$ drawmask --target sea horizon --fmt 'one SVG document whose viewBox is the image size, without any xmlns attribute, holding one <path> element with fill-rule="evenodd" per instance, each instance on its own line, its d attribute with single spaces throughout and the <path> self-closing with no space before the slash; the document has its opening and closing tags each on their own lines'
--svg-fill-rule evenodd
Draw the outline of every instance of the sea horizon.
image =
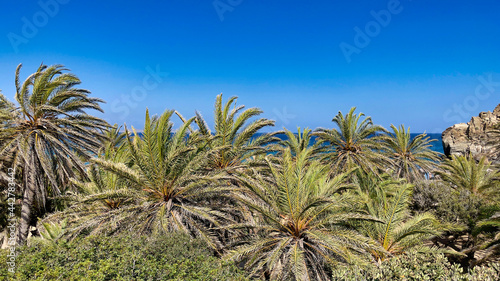
<svg viewBox="0 0 500 281">
<path fill-rule="evenodd" d="M 426 133 L 426 135 L 430 137 L 431 140 L 437 140 L 430 143 L 432 144 L 431 149 L 436 152 L 438 152 L 444 154 L 444 150 L 442 142 L 442 134 L 438 133 Z M 276 136 L 283 140 L 286 138 L 286 134 L 279 134 Z M 421 133 L 410 133 L 412 139 L 417 136 L 423 134 Z M 310 145 L 315 142 L 316 138 L 314 135 L 311 139 Z M 259 136 L 266 133 L 259 133 L 255 136 Z"/>
<path fill-rule="evenodd" d="M 431 150 L 439 153 L 444 154 L 444 150 L 442 142 L 442 134 L 438 133 L 426 133 L 426 135 L 432 140 L 436 140 L 431 142 Z M 286 135 L 284 134 L 277 134 L 276 136 L 281 139 L 284 140 L 286 139 Z M 417 136 L 422 134 L 424 133 L 410 133 L 412 139 Z M 316 141 L 316 137 L 312 136 L 311 140 L 309 145 L 311 145 Z M 254 138 L 262 135 L 267 133 L 255 133 Z M 138 134 L 142 136 L 142 132 L 138 132 Z M 297 132 L 293 134 L 297 135 Z"/>
</svg>

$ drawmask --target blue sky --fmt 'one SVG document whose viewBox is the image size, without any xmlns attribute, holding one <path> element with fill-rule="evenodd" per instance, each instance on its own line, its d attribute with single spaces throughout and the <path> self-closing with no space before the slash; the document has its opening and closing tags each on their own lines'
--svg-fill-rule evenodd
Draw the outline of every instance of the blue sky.
<svg viewBox="0 0 500 281">
<path fill-rule="evenodd" d="M 14 95 L 14 72 L 17 65 L 23 63 L 22 78 L 27 77 L 42 62 L 46 64 L 63 64 L 82 79 L 82 86 L 106 101 L 104 118 L 110 122 L 143 127 L 145 107 L 155 114 L 168 109 L 175 109 L 189 117 L 198 109 L 211 123 L 214 97 L 221 92 L 226 96 L 239 96 L 238 103 L 263 108 L 265 117 L 274 119 L 278 128 L 315 127 L 333 127 L 331 120 L 339 110 L 345 113 L 352 107 L 372 117 L 375 123 L 385 126 L 403 124 L 411 127 L 413 132 L 440 132 L 456 122 L 466 122 L 481 111 L 492 110 L 500 101 L 500 1 L 426 1 L 422 0 L 354 1 L 262 1 L 237 0 L 101 1 L 47 0 L 35 1 L 2 1 L 0 12 L 0 89 L 11 100 Z"/>
</svg>

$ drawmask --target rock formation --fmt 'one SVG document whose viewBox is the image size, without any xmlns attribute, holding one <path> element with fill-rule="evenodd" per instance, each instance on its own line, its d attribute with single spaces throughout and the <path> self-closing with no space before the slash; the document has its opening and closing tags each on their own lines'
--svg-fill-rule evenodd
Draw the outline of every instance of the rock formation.
<svg viewBox="0 0 500 281">
<path fill-rule="evenodd" d="M 492 141 L 493 129 L 500 125 L 500 103 L 494 110 L 493 112 L 481 112 L 478 116 L 474 117 L 467 123 L 456 124 L 446 129 L 442 134 L 442 139 L 444 151 L 447 156 L 454 155 L 466 155 L 471 154 L 474 158 L 478 159 L 484 155 L 494 162 L 500 162 L 500 158 L 496 150 L 492 145 Z"/>
</svg>

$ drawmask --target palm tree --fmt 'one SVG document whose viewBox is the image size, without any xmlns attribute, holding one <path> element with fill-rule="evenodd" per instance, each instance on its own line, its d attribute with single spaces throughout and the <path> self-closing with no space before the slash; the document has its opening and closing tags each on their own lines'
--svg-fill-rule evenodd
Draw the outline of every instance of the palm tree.
<svg viewBox="0 0 500 281">
<path fill-rule="evenodd" d="M 388 157 L 392 159 L 392 166 L 394 170 L 394 173 L 397 178 L 406 178 L 409 182 L 413 182 L 417 180 L 421 180 L 425 179 L 425 175 L 428 174 L 435 169 L 435 165 L 439 160 L 439 153 L 433 151 L 430 147 L 432 147 L 431 142 L 436 141 L 437 140 L 432 140 L 424 133 L 411 138 L 410 129 L 405 129 L 404 125 L 402 125 L 398 128 L 393 125 L 390 126 L 393 132 L 389 132 L 387 136 L 384 140 L 384 144 Z"/>
<path fill-rule="evenodd" d="M 74 186 L 77 192 L 66 195 L 58 198 L 71 202 L 71 206 L 63 212 L 51 214 L 38 224 L 44 228 L 46 223 L 56 224 L 64 219 L 70 219 L 69 224 L 75 227 L 65 233 L 70 239 L 76 237 L 81 231 L 98 228 L 94 223 L 101 223 L 99 218 L 121 207 L 125 204 L 129 204 L 136 203 L 133 199 L 139 196 L 136 189 L 131 182 L 115 173 L 105 169 L 100 165 L 96 163 L 96 159 L 91 159 L 91 161 L 87 166 L 87 178 L 72 178 L 71 182 Z M 105 138 L 97 154 L 101 160 L 108 161 L 115 163 L 120 163 L 129 169 L 132 165 L 131 157 L 126 142 L 126 134 L 119 130 L 123 127 L 116 125 L 105 131 Z"/>
<path fill-rule="evenodd" d="M 412 185 L 399 182 L 392 180 L 379 181 L 376 177 L 372 177 L 372 181 L 363 181 L 373 183 L 378 181 L 378 185 L 372 185 L 362 188 L 365 192 L 365 209 L 367 213 L 379 221 L 363 221 L 356 224 L 358 230 L 375 241 L 379 244 L 384 251 L 373 251 L 372 256 L 379 262 L 391 256 L 402 254 L 416 247 L 421 247 L 424 241 L 431 238 L 439 233 L 436 228 L 437 221 L 431 213 L 424 213 L 411 216 L 408 206 L 411 200 Z"/>
<path fill-rule="evenodd" d="M 449 183 L 452 188 L 467 190 L 475 194 L 487 197 L 491 195 L 497 195 L 499 191 L 498 186 L 500 178 L 500 172 L 490 164 L 484 155 L 477 163 L 472 156 L 458 156 L 452 155 L 452 159 L 446 159 L 442 164 L 439 171 L 436 172 L 441 178 L 445 182 Z"/>
<path fill-rule="evenodd" d="M 207 170 L 212 170 L 225 171 L 230 173 L 236 170 L 246 169 L 249 160 L 256 156 L 267 153 L 265 146 L 273 142 L 279 141 L 279 139 L 273 137 L 273 134 L 263 134 L 257 137 L 256 134 L 263 128 L 269 126 L 274 126 L 274 121 L 262 118 L 250 122 L 251 118 L 256 117 L 264 112 L 258 108 L 250 108 L 242 111 L 245 107 L 244 105 L 236 106 L 237 97 L 231 97 L 223 106 L 221 93 L 216 98 L 214 114 L 215 128 L 212 132 L 200 113 L 196 113 L 195 122 L 199 128 L 198 133 L 207 140 L 211 139 L 207 148 L 210 152 L 208 155 L 209 160 L 206 166 Z M 177 113 L 182 120 L 186 120 L 178 113 Z"/>
<path fill-rule="evenodd" d="M 480 259 L 474 260 L 472 266 L 478 265 L 496 259 L 500 256 L 500 212 L 497 212 L 486 219 L 479 222 L 476 229 L 472 233 L 476 238 L 482 235 L 483 241 L 476 246 L 470 249 L 473 253 L 477 250 L 482 250 L 483 252 Z"/>
<path fill-rule="evenodd" d="M 390 160 L 381 152 L 383 135 L 378 135 L 386 130 L 383 127 L 373 124 L 371 117 L 367 117 L 361 121 L 361 119 L 364 115 L 363 113 L 355 114 L 355 106 L 344 116 L 340 111 L 332 121 L 340 128 L 338 129 L 326 129 L 320 128 L 315 133 L 321 143 L 325 145 L 330 150 L 324 154 L 323 160 L 331 166 L 334 172 L 341 172 L 350 170 L 358 166 L 364 171 L 376 173 L 380 170 L 384 169 L 383 164 L 387 164 Z"/>
<path fill-rule="evenodd" d="M 130 193 L 132 189 L 130 182 L 114 173 L 105 169 L 96 163 L 90 163 L 87 168 L 87 178 L 90 180 L 80 179 L 72 179 L 72 182 L 76 187 L 79 192 L 70 198 L 79 203 L 88 204 L 95 201 L 102 203 L 102 207 L 109 209 L 115 209 L 121 206 L 125 201 L 129 200 Z M 103 143 L 98 153 L 100 159 L 117 163 L 121 163 L 130 168 L 132 165 L 131 157 L 126 145 L 126 134 L 119 130 L 123 127 L 115 125 L 105 132 L 106 139 Z M 78 217 L 84 218 L 82 215 Z"/>
<path fill-rule="evenodd" d="M 207 143 L 200 138 L 191 138 L 188 134 L 188 128 L 194 119 L 187 120 L 174 134 L 173 124 L 170 120 L 175 111 L 167 110 L 160 116 L 150 117 L 147 110 L 144 130 L 141 137 L 134 128 L 132 137 L 126 127 L 127 140 L 129 152 L 134 164 L 131 169 L 122 163 L 99 158 L 93 160 L 107 170 L 114 172 L 121 178 L 129 181 L 131 190 L 135 188 L 136 192 L 130 196 L 130 203 L 95 214 L 94 219 L 88 222 L 80 224 L 72 232 L 90 231 L 94 233 L 105 232 L 110 233 L 135 230 L 141 233 L 181 231 L 205 239 L 213 249 L 220 249 L 220 244 L 214 232 L 216 228 L 231 220 L 229 210 L 227 214 L 223 212 L 225 205 L 216 203 L 229 195 L 229 186 L 218 185 L 217 181 L 222 177 L 212 175 L 208 173 L 200 173 L 201 169 L 206 166 L 207 160 L 205 147 Z"/>
<path fill-rule="evenodd" d="M 328 167 L 316 162 L 310 163 L 310 149 L 293 157 L 290 149 L 286 149 L 278 166 L 267 157 L 267 165 L 271 175 L 263 174 L 259 177 L 240 175 L 240 180 L 244 187 L 235 192 L 235 197 L 253 211 L 256 218 L 253 222 L 235 224 L 230 227 L 250 229 L 250 235 L 244 236 L 237 247 L 226 255 L 227 259 L 243 262 L 252 274 L 259 274 L 272 280 L 330 280 L 325 267 L 341 263 L 352 263 L 359 259 L 362 254 L 373 247 L 366 238 L 343 226 L 350 220 L 366 218 L 351 211 L 351 197 L 339 192 L 344 188 L 345 174 L 341 174 L 332 179 L 328 172 Z"/>
<path fill-rule="evenodd" d="M 108 125 L 104 120 L 87 114 L 84 110 L 91 109 L 103 112 L 99 105 L 101 99 L 89 97 L 90 91 L 76 88 L 81 82 L 75 75 L 63 72 L 67 70 L 60 65 L 48 66 L 42 65 L 21 84 L 19 75 L 21 64 L 16 69 L 15 79 L 17 108 L 11 103 L 9 111 L 13 113 L 13 118 L 8 122 L 3 124 L 0 142 L 0 155 L 11 158 L 14 166 L 19 167 L 22 171 L 22 189 L 23 195 L 20 224 L 18 238 L 20 244 L 25 243 L 32 220 L 34 208 L 43 209 L 49 194 L 58 195 L 68 182 L 70 178 L 78 174 L 85 176 L 85 170 L 84 159 L 88 159 L 97 152 L 102 136 L 101 130 L 105 129 Z"/>
<path fill-rule="evenodd" d="M 126 137 L 127 137 L 125 133 L 121 131 L 123 127 L 116 124 L 115 123 L 112 127 L 105 131 L 106 138 L 102 143 L 98 155 L 105 157 L 103 158 L 108 158 L 117 153 L 126 150 Z"/>
<path fill-rule="evenodd" d="M 42 223 L 42 224 L 44 231 L 40 232 L 40 234 L 43 238 L 42 241 L 49 243 L 55 243 L 60 239 L 62 238 L 65 232 L 67 225 L 67 220 L 65 219 L 58 223 Z"/>
<path fill-rule="evenodd" d="M 284 129 L 283 133 L 285 134 L 287 138 L 279 142 L 280 150 L 284 149 L 289 148 L 291 152 L 293 157 L 295 157 L 303 152 L 307 151 L 311 148 L 311 152 L 310 154 L 311 158 L 316 157 L 320 149 L 318 144 L 319 143 L 315 142 L 311 145 L 313 135 L 312 134 L 312 130 L 306 127 L 303 131 L 299 126 L 297 135 L 288 130 Z M 282 133 L 281 131 L 277 133 Z"/>
<path fill-rule="evenodd" d="M 7 240 L 7 235 L 8 215 L 8 202 L 7 202 L 9 182 L 10 182 L 12 177 L 8 173 L 13 171 L 8 168 L 12 168 L 11 159 L 5 155 L 0 155 L 0 237 L 4 232 L 5 228 L 5 234 L 3 235 Z M 13 117 L 12 109 L 14 106 L 2 95 L 0 90 L 0 148 L 2 145 L 1 140 L 6 136 L 7 136 L 11 133 L 7 128 L 9 127 L 10 121 Z M 17 182 L 17 177 L 13 177 L 16 184 Z M 0 239 L 0 243 L 3 243 L 3 239 L 4 238 Z M 19 192 L 15 192 L 15 196 L 17 196 Z M 18 191 L 16 187 L 15 191 Z"/>
</svg>

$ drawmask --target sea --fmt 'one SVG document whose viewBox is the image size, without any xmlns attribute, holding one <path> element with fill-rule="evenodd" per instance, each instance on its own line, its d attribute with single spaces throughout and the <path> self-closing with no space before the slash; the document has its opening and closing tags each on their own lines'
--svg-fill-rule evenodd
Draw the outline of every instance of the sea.
<svg viewBox="0 0 500 281">
<path fill-rule="evenodd" d="M 440 153 L 444 153 L 444 151 L 442 143 L 442 139 L 441 134 L 427 134 L 427 136 L 429 136 L 431 140 L 436 140 L 431 142 L 431 148 L 432 150 Z M 278 134 L 277 137 L 283 140 L 287 138 L 285 134 Z M 316 137 L 312 136 L 311 141 L 310 145 L 311 145 L 316 141 Z M 418 135 L 421 135 L 418 133 L 410 133 L 411 137 L 413 138 Z M 262 133 L 258 133 L 254 135 L 254 138 L 258 137 L 263 134 Z M 141 136 L 142 136 L 142 132 L 141 132 L 137 134 Z"/>
<path fill-rule="evenodd" d="M 431 139 L 436 140 L 431 143 L 432 145 L 431 149 L 434 151 L 441 153 L 444 153 L 444 150 L 442 142 L 442 134 L 440 133 L 434 134 L 427 134 Z M 412 134 L 411 133 L 412 137 L 414 137 L 420 134 Z"/>
<path fill-rule="evenodd" d="M 436 140 L 431 142 L 432 147 L 430 147 L 433 151 L 441 153 L 444 153 L 444 151 L 442 143 L 442 139 L 441 134 L 437 133 L 439 134 L 427 134 L 427 136 L 432 140 Z M 276 136 L 283 140 L 287 138 L 285 134 L 279 134 Z M 421 134 L 417 133 L 410 133 L 411 137 L 413 138 Z M 311 145 L 316 141 L 315 137 L 313 137 L 312 136 L 310 145 Z M 259 135 L 261 134 L 256 134 Z"/>
</svg>

